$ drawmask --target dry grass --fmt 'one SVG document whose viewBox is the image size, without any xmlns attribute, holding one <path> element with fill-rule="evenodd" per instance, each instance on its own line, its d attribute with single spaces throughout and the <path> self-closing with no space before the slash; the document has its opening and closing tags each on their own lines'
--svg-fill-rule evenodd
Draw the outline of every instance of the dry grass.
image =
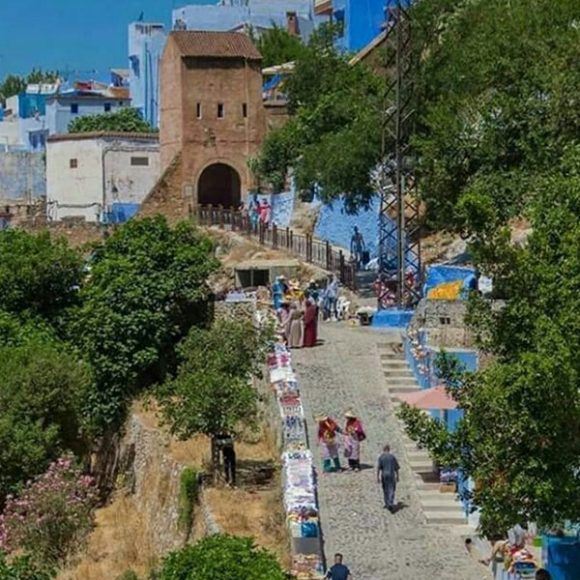
<svg viewBox="0 0 580 580">
<path fill-rule="evenodd" d="M 291 566 L 290 558 L 289 543 L 282 504 L 280 481 L 276 477 L 270 489 L 257 491 L 222 488 L 213 488 L 206 490 L 204 495 L 215 518 L 217 523 L 224 532 L 237 535 L 253 537 L 258 545 L 272 551 L 287 570 Z"/>
<path fill-rule="evenodd" d="M 128 569 L 132 569 L 140 576 L 146 576 L 151 567 L 155 565 L 155 559 L 151 557 L 155 552 L 147 522 L 140 514 L 131 498 L 120 494 L 112 501 L 110 505 L 97 511 L 95 528 L 89 539 L 89 544 L 81 562 L 70 568 L 60 573 L 57 580 L 113 580 Z"/>
</svg>

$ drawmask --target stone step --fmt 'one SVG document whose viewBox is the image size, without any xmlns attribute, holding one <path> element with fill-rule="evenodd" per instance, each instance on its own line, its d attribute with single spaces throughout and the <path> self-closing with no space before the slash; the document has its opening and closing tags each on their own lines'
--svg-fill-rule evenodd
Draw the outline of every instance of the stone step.
<svg viewBox="0 0 580 580">
<path fill-rule="evenodd" d="M 401 393 L 399 394 L 406 393 L 411 393 L 416 392 L 420 389 L 415 385 L 394 385 L 391 387 L 389 387 L 389 391 L 391 395 L 394 394 Z"/>
<path fill-rule="evenodd" d="M 448 501 L 442 500 L 425 500 L 421 499 L 421 503 L 422 507 L 425 512 L 444 512 L 451 513 L 457 511 L 464 518 L 462 504 L 455 500 Z"/>
<path fill-rule="evenodd" d="M 431 474 L 433 471 L 433 463 L 431 459 L 425 459 L 409 460 L 409 464 L 412 470 L 413 471 L 418 474 Z"/>
<path fill-rule="evenodd" d="M 419 385 L 413 377 L 398 376 L 400 377 L 388 377 L 386 381 L 388 385 L 403 385 L 412 386 L 417 389 L 419 389 Z"/>
<path fill-rule="evenodd" d="M 461 525 L 465 525 L 467 522 L 467 520 L 461 511 L 446 511 L 442 512 L 436 511 L 424 511 L 424 513 L 427 523 L 434 524 Z"/>
<path fill-rule="evenodd" d="M 440 498 L 444 498 L 448 501 L 457 501 L 457 497 L 456 494 L 450 493 L 443 493 L 439 491 L 439 487 L 436 488 L 421 490 L 418 491 L 418 495 L 421 500 L 430 501 L 436 500 Z M 451 500 L 448 499 L 451 498 Z"/>
<path fill-rule="evenodd" d="M 407 458 L 411 461 L 423 461 L 427 462 L 428 461 L 433 462 L 430 456 L 426 451 L 416 450 L 411 451 L 407 450 Z"/>
<path fill-rule="evenodd" d="M 387 355 L 381 355 L 381 361 L 383 366 L 394 367 L 402 367 L 409 368 L 407 360 L 403 357 L 391 357 Z"/>
<path fill-rule="evenodd" d="M 415 381 L 415 377 L 411 371 L 402 369 L 396 369 L 392 370 L 384 370 L 383 373 L 386 378 L 390 380 L 393 379 L 404 379 L 412 381 Z"/>
<path fill-rule="evenodd" d="M 380 354 L 381 363 L 384 365 L 404 366 L 402 365 L 408 366 L 407 359 L 406 361 L 405 357 L 401 354 L 390 353 L 392 354 L 385 353 Z"/>
<path fill-rule="evenodd" d="M 433 482 L 423 481 L 419 478 L 416 484 L 417 490 L 420 491 L 432 491 L 439 490 L 439 486 L 440 484 L 436 482 Z"/>
</svg>

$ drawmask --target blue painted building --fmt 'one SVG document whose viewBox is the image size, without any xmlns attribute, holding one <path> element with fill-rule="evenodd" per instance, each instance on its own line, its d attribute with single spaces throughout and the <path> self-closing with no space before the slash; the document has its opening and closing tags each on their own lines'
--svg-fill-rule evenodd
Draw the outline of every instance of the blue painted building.
<svg viewBox="0 0 580 580">
<path fill-rule="evenodd" d="M 78 87 L 55 95 L 48 100 L 46 107 L 46 125 L 50 135 L 68 133 L 69 124 L 78 117 L 114 112 L 130 104 L 129 91 L 124 88 L 110 88 L 102 90 Z"/>
<path fill-rule="evenodd" d="M 238 31 L 251 29 L 257 34 L 274 26 L 285 28 L 289 25 L 289 16 L 293 14 L 295 18 L 292 22 L 297 26 L 296 32 L 306 41 L 315 27 L 314 0 L 222 0 L 216 4 L 209 2 L 202 5 L 187 5 L 173 11 L 172 21 L 174 29 L 181 30 Z"/>
<path fill-rule="evenodd" d="M 346 52 L 357 52 L 366 46 L 384 30 L 388 7 L 396 3 L 396 0 L 316 0 L 315 7 L 316 14 L 332 22 L 340 24 L 343 33 L 337 41 L 337 48 Z"/>
<path fill-rule="evenodd" d="M 129 81 L 132 107 L 138 109 L 145 120 L 155 127 L 159 127 L 159 63 L 166 43 L 167 35 L 163 24 L 136 22 L 129 25 Z"/>
</svg>

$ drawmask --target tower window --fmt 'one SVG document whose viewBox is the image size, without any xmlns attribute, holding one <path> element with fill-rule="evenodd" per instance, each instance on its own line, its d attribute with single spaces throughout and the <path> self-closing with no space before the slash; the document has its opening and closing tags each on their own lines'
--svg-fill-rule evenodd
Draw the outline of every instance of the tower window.
<svg viewBox="0 0 580 580">
<path fill-rule="evenodd" d="M 69 159 L 69 168 L 72 169 L 76 169 L 78 166 L 78 161 L 76 158 L 73 158 Z"/>
<path fill-rule="evenodd" d="M 196 108 L 196 115 L 198 119 L 201 119 L 202 117 L 202 108 L 201 103 L 197 103 Z"/>
<path fill-rule="evenodd" d="M 224 116 L 224 105 L 221 103 L 220 102 L 217 106 L 217 117 L 219 118 L 223 118 Z"/>
<path fill-rule="evenodd" d="M 248 112 L 247 107 L 247 103 L 243 103 L 242 106 L 242 114 L 244 118 L 247 118 L 247 114 Z"/>
</svg>

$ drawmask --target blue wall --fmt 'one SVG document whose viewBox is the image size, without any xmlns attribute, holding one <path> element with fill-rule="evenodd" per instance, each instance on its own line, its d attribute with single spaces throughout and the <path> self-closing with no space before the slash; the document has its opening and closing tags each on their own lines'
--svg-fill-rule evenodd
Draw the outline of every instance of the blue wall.
<svg viewBox="0 0 580 580">
<path fill-rule="evenodd" d="M 154 127 L 159 127 L 159 64 L 165 45 L 167 37 L 163 25 L 137 22 L 129 25 L 129 58 L 131 106 L 139 110 L 144 118 Z"/>
<path fill-rule="evenodd" d="M 337 48 L 347 52 L 357 52 L 366 46 L 383 31 L 386 19 L 386 7 L 395 3 L 396 0 L 333 0 L 333 21 L 342 23 L 344 30 L 343 36 L 336 41 Z"/>
<path fill-rule="evenodd" d="M 123 107 L 128 105 L 129 101 L 117 100 L 108 97 L 96 96 L 84 96 L 60 95 L 48 101 L 46 109 L 47 112 L 46 117 L 47 126 L 50 135 L 68 133 L 68 126 L 74 119 L 85 116 L 101 114 L 105 113 L 105 104 L 110 105 L 110 112 L 113 112 Z M 74 113 L 70 110 L 73 104 L 78 105 L 78 112 Z"/>
<path fill-rule="evenodd" d="M 42 196 L 46 195 L 46 176 L 44 154 L 40 153 L 18 152 L 0 152 L 0 199 L 9 200 L 27 199 L 28 198 L 37 199 Z"/>
<path fill-rule="evenodd" d="M 287 12 L 295 12 L 299 18 L 300 33 L 304 40 L 308 38 L 314 26 L 308 26 L 309 21 L 313 23 L 313 0 L 248 0 L 248 6 L 214 5 L 208 3 L 204 5 L 188 5 L 174 10 L 172 15 L 173 27 L 193 30 L 227 31 L 235 28 L 244 23 L 252 25 L 256 28 L 271 28 L 274 24 L 285 29 L 287 24 Z"/>
<path fill-rule="evenodd" d="M 367 248 L 370 252 L 372 258 L 377 256 L 378 246 L 378 216 L 380 201 L 378 196 L 373 199 L 369 209 L 361 210 L 356 214 L 347 214 L 343 202 L 337 201 L 330 205 L 322 204 L 315 229 L 315 236 L 323 240 L 327 240 L 336 245 L 350 251 L 350 243 L 354 226 L 357 226 L 363 235 Z"/>
</svg>

